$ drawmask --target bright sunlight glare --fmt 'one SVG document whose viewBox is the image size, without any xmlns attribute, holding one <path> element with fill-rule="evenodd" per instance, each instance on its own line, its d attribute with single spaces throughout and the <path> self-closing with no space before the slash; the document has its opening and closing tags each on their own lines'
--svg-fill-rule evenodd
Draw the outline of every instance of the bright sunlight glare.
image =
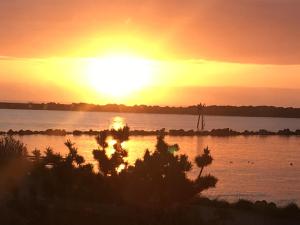
<svg viewBox="0 0 300 225">
<path fill-rule="evenodd" d="M 111 122 L 110 129 L 114 129 L 117 130 L 124 128 L 126 124 L 125 123 L 124 118 L 117 116 L 115 117 L 113 117 Z"/>
<path fill-rule="evenodd" d="M 100 58 L 89 59 L 87 67 L 87 75 L 90 83 L 93 88 L 99 92 L 108 96 L 117 97 L 123 97 L 141 89 L 150 84 L 153 71 L 153 66 L 152 61 L 141 58 L 129 55 L 111 55 Z"/>
</svg>

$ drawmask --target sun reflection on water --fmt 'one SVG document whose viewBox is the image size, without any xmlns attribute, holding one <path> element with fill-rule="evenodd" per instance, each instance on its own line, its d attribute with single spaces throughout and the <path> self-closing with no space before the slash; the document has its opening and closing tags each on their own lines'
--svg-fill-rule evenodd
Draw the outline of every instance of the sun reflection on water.
<svg viewBox="0 0 300 225">
<path fill-rule="evenodd" d="M 114 137 L 109 136 L 111 137 L 108 137 L 107 141 L 106 141 L 108 145 L 108 147 L 106 149 L 107 155 L 110 156 L 115 152 L 114 145 L 118 142 L 114 139 L 112 138 Z"/>
<path fill-rule="evenodd" d="M 126 150 L 127 142 L 129 141 L 125 141 L 121 143 L 120 143 L 111 136 L 109 136 L 106 141 L 108 145 L 107 149 L 106 147 L 106 152 L 108 156 L 109 157 L 110 157 L 117 151 L 116 148 L 118 149 L 118 146 L 116 147 L 114 146 L 119 145 L 122 149 L 128 151 Z M 119 130 L 125 127 L 126 126 L 124 117 L 117 116 L 115 117 L 113 117 L 111 121 L 110 127 L 109 127 L 110 129 Z M 126 167 L 126 165 L 125 164 L 121 164 L 117 169 L 117 171 L 118 173 L 125 169 Z M 129 157 L 125 157 L 125 161 L 127 161 Z"/>
<path fill-rule="evenodd" d="M 114 129 L 117 130 L 121 129 L 125 127 L 125 121 L 123 117 L 117 116 L 113 118 L 111 122 L 110 129 Z"/>
</svg>

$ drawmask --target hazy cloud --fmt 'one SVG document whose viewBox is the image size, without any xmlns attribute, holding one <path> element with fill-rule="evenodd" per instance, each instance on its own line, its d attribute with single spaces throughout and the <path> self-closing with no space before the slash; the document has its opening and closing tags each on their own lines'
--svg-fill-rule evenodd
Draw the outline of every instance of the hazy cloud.
<svg viewBox="0 0 300 225">
<path fill-rule="evenodd" d="M 83 38 L 96 33 L 104 33 L 108 30 L 124 31 L 133 36 L 138 33 L 146 34 L 152 40 L 166 46 L 166 49 L 171 49 L 173 56 L 183 59 L 205 59 L 251 63 L 292 64 L 300 64 L 300 1 L 296 0 L 191 0 L 187 1 L 177 0 L 145 0 L 141 1 L 135 0 L 112 0 L 108 1 L 94 0 L 9 0 L 2 0 L 0 4 L 0 55 L 10 55 L 23 57 L 58 56 L 65 54 L 64 49 L 74 49 Z"/>
</svg>

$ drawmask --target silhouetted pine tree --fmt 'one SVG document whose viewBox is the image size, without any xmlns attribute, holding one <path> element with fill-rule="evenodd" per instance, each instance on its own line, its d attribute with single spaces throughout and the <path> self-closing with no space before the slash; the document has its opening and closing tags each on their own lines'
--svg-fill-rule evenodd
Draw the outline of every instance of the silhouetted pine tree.
<svg viewBox="0 0 300 225">
<path fill-rule="evenodd" d="M 168 145 L 164 140 L 163 132 L 157 139 L 156 149 L 152 154 L 148 149 L 145 153 L 143 159 L 138 159 L 133 166 L 131 166 L 120 174 L 123 180 L 122 195 L 125 201 L 145 207 L 153 207 L 155 208 L 176 205 L 189 200 L 202 191 L 208 188 L 215 187 L 217 180 L 214 176 L 209 175 L 202 177 L 201 175 L 204 167 L 208 166 L 213 161 L 207 148 L 205 149 L 204 154 L 196 158 L 198 162 L 205 162 L 203 163 L 197 164 L 200 168 L 200 174 L 196 180 L 191 180 L 187 178 L 187 174 L 192 168 L 192 164 L 186 155 L 173 154 L 179 150 L 178 145 Z"/>
</svg>

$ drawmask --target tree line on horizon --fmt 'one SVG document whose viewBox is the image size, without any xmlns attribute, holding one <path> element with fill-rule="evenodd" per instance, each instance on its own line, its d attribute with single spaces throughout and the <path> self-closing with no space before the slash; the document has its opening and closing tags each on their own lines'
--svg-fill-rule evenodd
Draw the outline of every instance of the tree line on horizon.
<svg viewBox="0 0 300 225">
<path fill-rule="evenodd" d="M 128 106 L 121 104 L 111 104 L 101 105 L 82 103 L 62 104 L 53 102 L 47 103 L 18 103 L 0 102 L 0 109 L 15 109 L 38 110 L 50 110 L 73 111 L 85 111 L 108 112 L 131 113 L 142 113 L 165 114 L 177 114 L 198 115 L 198 106 L 196 105 L 184 107 L 166 106 L 156 106 L 140 105 Z M 206 106 L 202 113 L 205 115 L 228 116 L 260 117 L 271 117 L 294 118 L 300 118 L 300 108 L 267 106 L 222 106 L 213 105 L 209 106 Z"/>
</svg>

